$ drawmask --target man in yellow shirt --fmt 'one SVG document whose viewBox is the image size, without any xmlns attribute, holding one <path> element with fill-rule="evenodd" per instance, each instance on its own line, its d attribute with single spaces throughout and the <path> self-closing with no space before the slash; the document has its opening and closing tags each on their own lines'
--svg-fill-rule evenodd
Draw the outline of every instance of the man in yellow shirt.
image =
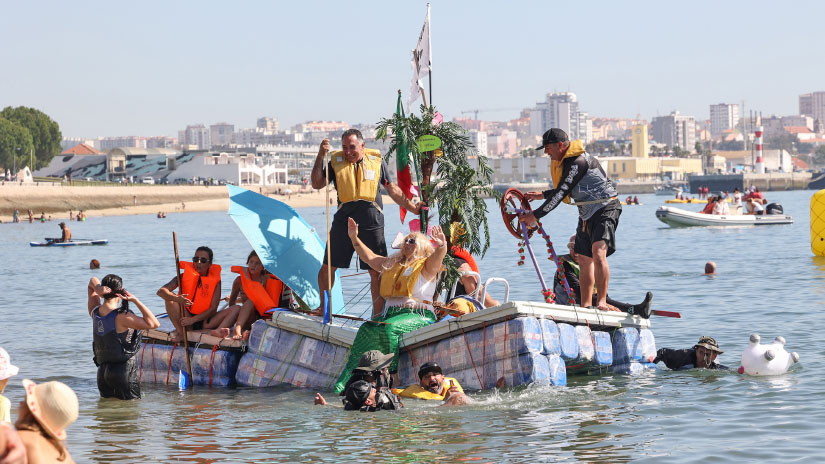
<svg viewBox="0 0 825 464">
<path fill-rule="evenodd" d="M 412 398 L 430 400 L 444 400 L 444 405 L 463 405 L 473 401 L 464 393 L 462 388 L 456 379 L 444 376 L 441 368 L 436 362 L 426 362 L 419 368 L 418 375 L 420 380 L 418 384 L 414 384 L 402 389 L 393 389 L 394 393 L 403 398 Z"/>
</svg>

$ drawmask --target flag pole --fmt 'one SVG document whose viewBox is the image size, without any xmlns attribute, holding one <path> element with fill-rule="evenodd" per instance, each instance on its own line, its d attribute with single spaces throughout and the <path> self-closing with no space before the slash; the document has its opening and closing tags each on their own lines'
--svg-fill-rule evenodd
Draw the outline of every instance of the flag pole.
<svg viewBox="0 0 825 464">
<path fill-rule="evenodd" d="M 430 99 L 430 104 L 434 103 L 433 102 L 432 95 L 432 58 L 431 35 L 430 8 L 430 3 L 427 3 L 427 16 L 428 32 L 427 41 L 429 53 L 429 60 L 428 69 L 429 67 L 428 75 L 428 79 Z M 425 102 L 426 107 L 426 99 Z"/>
</svg>

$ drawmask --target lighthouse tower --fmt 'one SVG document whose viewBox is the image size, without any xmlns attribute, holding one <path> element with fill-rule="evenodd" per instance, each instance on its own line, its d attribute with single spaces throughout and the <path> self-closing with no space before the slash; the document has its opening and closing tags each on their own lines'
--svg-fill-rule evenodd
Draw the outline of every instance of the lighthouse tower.
<svg viewBox="0 0 825 464">
<path fill-rule="evenodd" d="M 756 158 L 754 169 L 754 172 L 760 174 L 765 174 L 765 166 L 763 158 L 763 126 L 757 126 L 755 132 Z"/>
</svg>

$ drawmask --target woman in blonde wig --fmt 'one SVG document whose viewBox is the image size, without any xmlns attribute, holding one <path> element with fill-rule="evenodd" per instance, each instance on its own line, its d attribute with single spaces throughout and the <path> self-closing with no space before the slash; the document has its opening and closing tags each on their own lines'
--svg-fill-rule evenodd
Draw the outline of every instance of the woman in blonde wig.
<svg viewBox="0 0 825 464">
<path fill-rule="evenodd" d="M 390 367 L 390 372 L 397 371 L 398 341 L 403 334 L 435 322 L 436 318 L 431 300 L 436 290 L 437 277 L 442 267 L 442 263 L 446 253 L 446 238 L 439 225 L 432 228 L 433 245 L 427 236 L 419 232 L 412 232 L 405 237 L 402 243 L 400 252 L 388 257 L 384 257 L 374 253 L 358 239 L 358 225 L 350 218 L 348 224 L 348 234 L 359 258 L 381 273 L 380 288 L 380 296 L 385 300 L 383 312 L 380 317 L 373 319 L 385 324 L 366 322 L 360 327 L 352 346 L 349 359 L 335 386 L 337 392 L 342 391 L 351 374 L 353 368 L 357 367 L 359 359 L 364 352 L 377 349 L 383 353 L 396 355 Z"/>
</svg>

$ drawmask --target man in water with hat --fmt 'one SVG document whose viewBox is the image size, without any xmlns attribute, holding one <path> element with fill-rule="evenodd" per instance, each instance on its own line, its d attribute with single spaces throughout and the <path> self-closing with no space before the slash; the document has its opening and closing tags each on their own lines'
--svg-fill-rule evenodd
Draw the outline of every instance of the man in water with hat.
<svg viewBox="0 0 825 464">
<path fill-rule="evenodd" d="M 683 349 L 678 349 L 662 348 L 657 351 L 657 355 L 653 362 L 656 363 L 663 361 L 667 367 L 673 370 L 679 370 L 695 368 L 718 369 L 728 369 L 728 367 L 715 362 L 716 357 L 723 353 L 715 339 L 711 337 L 702 336 L 696 345 L 691 348 Z"/>
<path fill-rule="evenodd" d="M 366 352 L 361 356 L 357 367 L 352 370 L 352 375 L 346 384 L 341 396 L 347 395 L 347 391 L 352 384 L 358 381 L 365 381 L 377 388 L 386 387 L 391 388 L 392 384 L 392 380 L 388 368 L 391 363 L 394 356 L 393 354 L 385 354 L 378 350 L 371 350 Z M 320 393 L 316 393 L 315 402 L 316 405 L 324 405 L 328 403 Z"/>
<path fill-rule="evenodd" d="M 596 307 L 601 310 L 612 310 L 606 301 L 610 273 L 607 258 L 615 251 L 616 241 L 615 235 L 622 209 L 615 187 L 597 159 L 585 151 L 582 140 L 570 141 L 567 134 L 560 128 L 551 128 L 543 134 L 542 143 L 536 150 L 542 150 L 551 157 L 551 172 L 554 188 L 540 192 L 527 192 L 524 197 L 529 200 L 545 199 L 544 203 L 531 213 L 522 214 L 520 220 L 530 227 L 564 201 L 578 206 L 579 218 L 574 251 L 580 255 L 581 305 L 590 306 L 594 284 L 597 289 Z"/>
<path fill-rule="evenodd" d="M 426 362 L 418 369 L 419 384 L 413 384 L 404 389 L 393 389 L 394 393 L 401 397 L 431 400 L 444 400 L 446 405 L 462 405 L 471 402 L 471 399 L 464 393 L 462 388 L 456 379 L 444 376 L 441 368 L 436 362 Z"/>
</svg>

